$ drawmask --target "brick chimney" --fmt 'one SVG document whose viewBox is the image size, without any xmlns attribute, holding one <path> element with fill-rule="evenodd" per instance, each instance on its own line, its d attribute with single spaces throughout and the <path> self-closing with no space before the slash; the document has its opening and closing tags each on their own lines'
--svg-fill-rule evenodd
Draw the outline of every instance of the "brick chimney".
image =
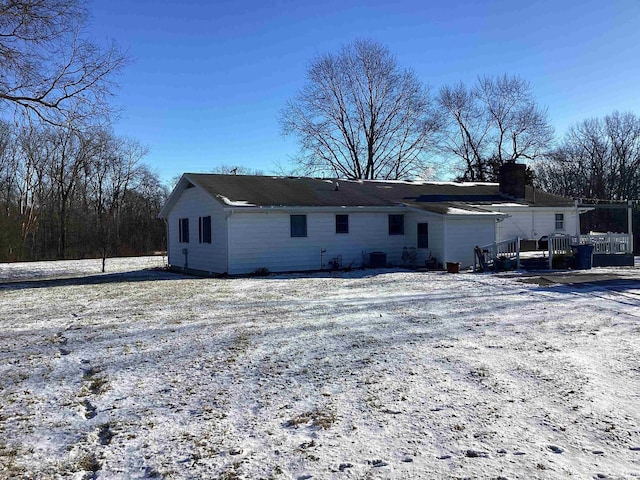
<svg viewBox="0 0 640 480">
<path fill-rule="evenodd" d="M 500 167 L 499 174 L 499 187 L 500 193 L 517 199 L 525 199 L 525 176 L 526 166 L 523 164 L 518 164 L 514 162 L 506 162 Z"/>
</svg>

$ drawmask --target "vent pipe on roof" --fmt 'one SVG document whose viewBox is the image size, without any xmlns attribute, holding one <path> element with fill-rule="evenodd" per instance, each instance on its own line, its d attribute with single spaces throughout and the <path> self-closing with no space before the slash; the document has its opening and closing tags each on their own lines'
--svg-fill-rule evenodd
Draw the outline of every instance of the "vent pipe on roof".
<svg viewBox="0 0 640 480">
<path fill-rule="evenodd" d="M 334 191 L 339 191 L 340 187 L 338 182 L 337 181 L 335 182 Z"/>
</svg>

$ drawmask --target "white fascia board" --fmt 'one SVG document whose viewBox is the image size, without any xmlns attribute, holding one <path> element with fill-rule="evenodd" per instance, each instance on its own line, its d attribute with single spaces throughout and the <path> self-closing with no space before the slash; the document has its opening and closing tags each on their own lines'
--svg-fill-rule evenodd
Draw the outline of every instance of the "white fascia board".
<svg viewBox="0 0 640 480">
<path fill-rule="evenodd" d="M 540 206 L 521 205 L 517 206 L 513 205 L 494 205 L 490 207 L 502 210 L 512 212 L 516 212 L 531 213 L 532 211 L 543 212 L 547 212 L 568 211 L 575 212 L 575 206 L 555 206 L 557 207 L 549 206 Z M 484 206 L 476 205 L 476 206 L 481 208 Z M 486 204 L 484 207 L 487 208 Z"/>
<path fill-rule="evenodd" d="M 167 219 L 170 212 L 176 202 L 184 190 L 187 181 L 185 178 L 187 174 L 183 174 L 178 182 L 170 194 L 167 200 L 158 215 L 158 218 Z"/>
<path fill-rule="evenodd" d="M 285 212 L 291 211 L 298 212 L 315 212 L 324 213 L 329 212 L 342 213 L 349 212 L 353 213 L 362 212 L 381 212 L 402 213 L 410 210 L 406 207 L 402 206 L 324 206 L 234 206 L 224 205 L 224 210 L 235 213 L 248 212 L 254 213 L 259 212 L 272 212 L 270 211 Z"/>
<path fill-rule="evenodd" d="M 429 214 L 441 217 L 445 217 L 446 216 L 459 218 L 460 217 L 471 217 L 486 216 L 503 217 L 507 217 L 510 215 L 505 213 L 496 211 L 488 210 L 481 212 L 475 212 L 462 209 L 457 209 L 454 207 L 448 207 L 447 213 L 439 213 L 414 207 L 407 207 L 407 210 L 411 211 L 416 213 Z"/>
<path fill-rule="evenodd" d="M 507 216 L 507 214 L 501 212 L 493 211 L 475 212 L 457 208 L 453 207 L 449 207 L 446 215 L 458 217 L 464 216 L 465 217 L 491 216 L 501 217 L 503 216 Z"/>
<path fill-rule="evenodd" d="M 171 210 L 185 189 L 187 184 L 190 183 L 202 191 L 213 200 L 217 203 L 223 206 L 226 205 L 222 201 L 197 182 L 192 177 L 189 173 L 184 173 L 174 189 L 171 193 L 165 204 L 158 215 L 159 218 L 167 218 Z"/>
<path fill-rule="evenodd" d="M 217 203 L 223 206 L 225 206 L 224 202 L 217 195 L 210 192 L 196 181 L 192 178 L 190 174 L 187 173 L 182 176 L 185 177 L 195 186 L 202 190 L 203 192 Z"/>
</svg>

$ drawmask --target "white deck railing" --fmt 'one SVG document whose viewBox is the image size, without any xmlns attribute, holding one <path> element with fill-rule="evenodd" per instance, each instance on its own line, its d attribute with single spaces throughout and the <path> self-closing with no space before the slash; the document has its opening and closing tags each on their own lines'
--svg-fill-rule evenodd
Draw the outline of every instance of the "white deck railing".
<svg viewBox="0 0 640 480">
<path fill-rule="evenodd" d="M 616 233 L 598 234 L 591 233 L 578 236 L 574 235 L 554 234 L 548 237 L 548 260 L 549 268 L 553 270 L 553 258 L 562 255 L 573 255 L 572 246 L 590 244 L 594 246 L 593 254 L 627 254 L 633 252 L 633 235 Z M 485 269 L 496 267 L 496 261 L 507 260 L 515 262 L 516 268 L 520 269 L 520 238 L 514 238 L 477 247 L 474 256 L 474 271 L 481 267 Z"/>
<path fill-rule="evenodd" d="M 550 235 L 548 247 L 549 255 L 549 268 L 553 269 L 553 257 L 559 255 L 568 255 L 572 254 L 572 246 L 590 244 L 594 246 L 593 254 L 624 254 L 633 252 L 633 235 L 616 233 L 596 234 L 590 233 L 577 236 L 558 234 Z"/>
<path fill-rule="evenodd" d="M 520 240 L 517 236 L 513 238 L 479 247 L 477 247 L 483 255 L 483 261 L 478 260 L 478 254 L 474 255 L 474 271 L 477 270 L 478 262 L 483 263 L 482 268 L 495 267 L 496 261 L 507 260 L 515 262 L 517 270 L 520 268 Z"/>
<path fill-rule="evenodd" d="M 629 234 L 610 233 L 604 234 L 595 234 L 590 234 L 580 236 L 580 244 L 592 244 L 594 247 L 594 254 L 616 254 L 633 253 L 633 236 Z"/>
<path fill-rule="evenodd" d="M 581 239 L 577 236 L 561 234 L 554 234 L 549 236 L 548 243 L 548 253 L 549 251 L 548 259 L 549 269 L 553 269 L 553 258 L 562 255 L 572 255 L 572 250 L 571 246 L 581 243 Z"/>
</svg>

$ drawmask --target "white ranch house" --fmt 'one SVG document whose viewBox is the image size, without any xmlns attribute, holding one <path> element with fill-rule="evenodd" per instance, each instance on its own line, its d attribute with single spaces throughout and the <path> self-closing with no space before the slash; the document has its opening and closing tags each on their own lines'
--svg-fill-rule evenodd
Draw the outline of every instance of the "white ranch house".
<svg viewBox="0 0 640 480">
<path fill-rule="evenodd" d="M 579 234 L 578 211 L 573 201 L 525 187 L 523 166 L 515 164 L 514 175 L 508 171 L 500 183 L 414 182 L 394 181 L 358 181 L 306 178 L 204 174 L 185 173 L 181 178 L 160 214 L 167 224 L 168 262 L 172 268 L 199 274 L 246 274 L 265 268 L 272 272 L 306 271 L 350 266 L 357 267 L 384 262 L 397 266 L 410 261 L 418 265 L 435 258 L 437 263 L 460 262 L 463 268 L 474 264 L 474 247 L 513 237 L 536 240 L 543 236 L 558 233 Z"/>
</svg>

